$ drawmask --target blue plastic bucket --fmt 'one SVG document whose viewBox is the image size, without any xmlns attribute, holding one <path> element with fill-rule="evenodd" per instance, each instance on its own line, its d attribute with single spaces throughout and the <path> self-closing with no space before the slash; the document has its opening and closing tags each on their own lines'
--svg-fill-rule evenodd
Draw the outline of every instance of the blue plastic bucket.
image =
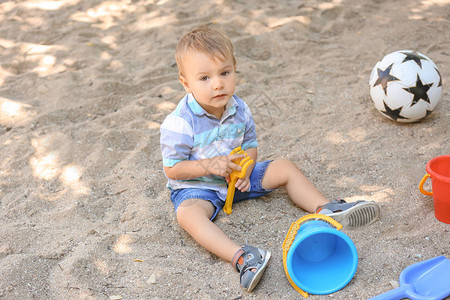
<svg viewBox="0 0 450 300">
<path fill-rule="evenodd" d="M 327 216 L 318 214 L 311 214 L 300 219 L 296 222 L 292 224 L 283 246 L 283 260 L 286 274 L 291 284 L 298 291 L 307 298 L 308 293 L 321 295 L 335 292 L 341 289 L 347 285 L 353 277 L 356 271 L 358 262 L 358 257 L 356 248 L 353 242 L 346 234 L 338 230 L 343 227 L 333 219 Z M 309 221 L 301 225 L 305 220 Z M 334 225 L 336 228 L 332 227 L 330 224 Z"/>
</svg>

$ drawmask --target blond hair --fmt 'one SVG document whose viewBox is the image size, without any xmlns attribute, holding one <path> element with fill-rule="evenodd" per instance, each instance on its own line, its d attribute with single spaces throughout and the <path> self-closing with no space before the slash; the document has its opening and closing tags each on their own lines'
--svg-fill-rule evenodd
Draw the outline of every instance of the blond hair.
<svg viewBox="0 0 450 300">
<path fill-rule="evenodd" d="M 179 40 L 176 48 L 175 57 L 180 74 L 182 71 L 182 64 L 183 56 L 189 51 L 193 50 L 203 52 L 208 54 L 223 61 L 230 58 L 235 66 L 236 62 L 233 50 L 233 46 L 229 38 L 220 30 L 212 28 L 207 25 L 202 25 L 193 29 L 187 33 Z"/>
</svg>

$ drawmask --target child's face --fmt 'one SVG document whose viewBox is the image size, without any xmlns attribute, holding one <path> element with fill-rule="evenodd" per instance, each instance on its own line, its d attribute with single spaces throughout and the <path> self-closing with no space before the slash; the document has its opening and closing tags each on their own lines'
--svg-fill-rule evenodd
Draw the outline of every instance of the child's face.
<svg viewBox="0 0 450 300">
<path fill-rule="evenodd" d="M 220 118 L 225 110 L 225 106 L 233 95 L 235 90 L 235 66 L 230 58 L 223 61 L 206 53 L 193 51 L 188 51 L 183 58 L 183 75 L 180 74 L 180 80 L 184 87 L 187 93 L 192 93 L 197 101 L 207 112 Z"/>
</svg>

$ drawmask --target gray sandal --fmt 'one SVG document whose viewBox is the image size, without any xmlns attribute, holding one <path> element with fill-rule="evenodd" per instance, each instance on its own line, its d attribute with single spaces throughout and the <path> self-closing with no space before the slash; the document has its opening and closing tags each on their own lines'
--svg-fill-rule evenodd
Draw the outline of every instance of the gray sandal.
<svg viewBox="0 0 450 300">
<path fill-rule="evenodd" d="M 271 252 L 251 246 L 245 245 L 238 251 L 234 255 L 231 263 L 240 274 L 240 282 L 243 288 L 249 292 L 253 290 L 259 282 L 267 266 L 269 260 L 271 256 Z M 238 262 L 241 257 L 243 258 L 243 263 L 239 264 Z"/>
<path fill-rule="evenodd" d="M 330 216 L 338 222 L 345 227 L 350 228 L 354 228 L 364 226 L 371 224 L 376 221 L 379 217 L 380 213 L 380 208 L 375 202 L 371 201 L 366 201 L 362 200 L 348 203 L 342 199 L 337 199 L 318 208 L 316 212 L 322 214 Z"/>
</svg>

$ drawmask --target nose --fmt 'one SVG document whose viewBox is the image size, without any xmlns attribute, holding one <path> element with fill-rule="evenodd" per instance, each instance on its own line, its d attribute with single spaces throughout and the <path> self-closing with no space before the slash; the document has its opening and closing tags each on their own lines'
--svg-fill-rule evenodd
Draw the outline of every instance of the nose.
<svg viewBox="0 0 450 300">
<path fill-rule="evenodd" d="M 223 89 L 224 85 L 222 79 L 219 77 L 215 77 L 213 81 L 213 89 L 215 90 L 219 90 Z"/>
</svg>

